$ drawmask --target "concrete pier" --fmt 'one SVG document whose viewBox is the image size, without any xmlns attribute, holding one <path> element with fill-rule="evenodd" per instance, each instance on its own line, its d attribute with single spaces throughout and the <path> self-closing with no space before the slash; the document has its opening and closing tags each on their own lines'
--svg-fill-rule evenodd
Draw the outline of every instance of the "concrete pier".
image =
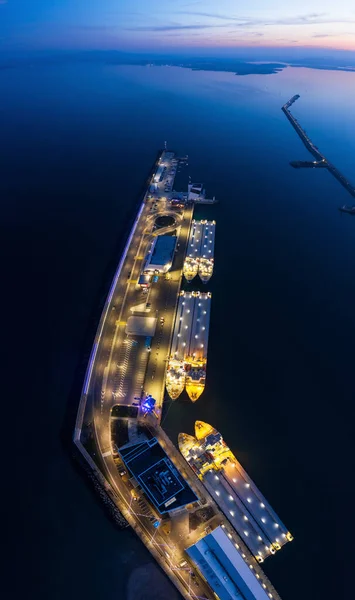
<svg viewBox="0 0 355 600">
<path fill-rule="evenodd" d="M 296 119 L 291 113 L 289 109 L 292 105 L 300 96 L 297 94 L 290 99 L 287 103 L 283 105 L 282 110 L 310 153 L 315 157 L 316 161 L 312 162 L 308 161 L 294 161 L 290 163 L 292 167 L 299 168 L 305 167 L 308 168 L 326 168 L 353 197 L 355 197 L 355 188 L 348 180 L 319 150 L 312 141 Z"/>
</svg>

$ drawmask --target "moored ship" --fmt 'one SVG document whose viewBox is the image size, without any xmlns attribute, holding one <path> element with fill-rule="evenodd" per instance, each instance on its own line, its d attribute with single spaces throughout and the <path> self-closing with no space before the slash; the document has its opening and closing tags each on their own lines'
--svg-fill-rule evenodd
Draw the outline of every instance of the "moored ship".
<svg viewBox="0 0 355 600">
<path fill-rule="evenodd" d="M 202 234 L 203 226 L 201 221 L 192 220 L 187 249 L 186 257 L 183 268 L 183 273 L 187 281 L 191 281 L 197 275 L 199 266 L 199 259 L 201 254 Z"/>
<path fill-rule="evenodd" d="M 166 376 L 166 388 L 172 400 L 178 398 L 184 388 L 192 401 L 196 401 L 202 393 L 205 387 L 210 310 L 211 294 L 207 292 L 189 292 L 181 291 L 176 316 L 171 347 Z"/>
<path fill-rule="evenodd" d="M 200 397 L 204 390 L 206 377 L 206 361 L 201 361 L 197 362 L 193 361 L 191 363 L 187 361 L 186 368 L 186 391 L 190 399 L 194 402 Z"/>
<path fill-rule="evenodd" d="M 215 231 L 216 221 L 202 221 L 203 225 L 202 236 L 202 241 L 198 269 L 199 276 L 203 283 L 207 283 L 211 277 L 213 273 L 214 263 L 214 253 Z"/>
<path fill-rule="evenodd" d="M 173 400 L 177 399 L 180 395 L 184 389 L 186 377 L 184 368 L 184 364 L 180 361 L 175 360 L 171 359 L 168 363 L 166 378 L 166 388 L 169 395 Z"/>
<path fill-rule="evenodd" d="M 187 281 L 191 281 L 198 273 L 203 283 L 207 283 L 213 274 L 214 260 L 214 252 L 215 230 L 216 222 L 204 220 L 199 221 L 193 220 L 191 226 L 189 237 L 186 257 L 183 269 L 183 273 Z"/>
<path fill-rule="evenodd" d="M 284 544 L 294 538 L 284 525 L 238 461 L 218 431 L 210 425 L 201 421 L 195 421 L 195 437 L 187 434 L 179 434 L 178 441 L 180 452 L 193 470 L 198 476 L 232 525 L 259 562 L 281 549 Z"/>
</svg>

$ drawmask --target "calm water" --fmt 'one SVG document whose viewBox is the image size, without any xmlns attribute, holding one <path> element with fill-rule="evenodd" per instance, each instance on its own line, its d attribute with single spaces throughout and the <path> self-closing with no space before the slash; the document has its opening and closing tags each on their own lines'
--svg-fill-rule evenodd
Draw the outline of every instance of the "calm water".
<svg viewBox="0 0 355 600">
<path fill-rule="evenodd" d="M 55 599 L 84 597 L 88 600 L 126 598 L 126 580 L 137 565 L 150 563 L 150 556 L 130 531 L 119 532 L 109 523 L 94 496 L 73 466 L 62 444 L 67 415 L 79 393 L 84 359 L 120 249 L 141 188 L 157 152 L 166 139 L 170 148 L 189 154 L 189 174 L 221 200 L 215 208 L 199 209 L 201 214 L 217 219 L 216 269 L 209 286 L 213 294 L 207 389 L 194 406 L 183 398 L 166 408 L 164 425 L 174 440 L 180 431 L 192 432 L 196 417 L 215 424 L 296 538 L 264 567 L 283 599 L 344 597 L 339 587 L 342 494 L 346 497 L 348 481 L 342 474 L 349 451 L 351 407 L 354 399 L 355 267 L 355 219 L 338 214 L 337 207 L 353 200 L 326 171 L 292 170 L 288 162 L 310 157 L 279 108 L 295 92 L 302 95 L 293 110 L 321 150 L 355 182 L 355 74 L 292 69 L 276 75 L 238 77 L 225 73 L 194 72 L 176 68 L 69 66 L 3 71 L 0 75 L 0 114 L 2 138 L 0 173 L 3 230 L 10 289 L 21 283 L 21 291 L 12 304 L 21 325 L 15 343 L 25 347 L 21 368 L 23 381 L 14 395 L 21 398 L 22 421 L 17 426 L 17 448 L 26 465 L 21 474 L 21 498 L 16 539 L 18 561 L 25 555 L 24 576 L 13 580 L 19 591 L 33 589 L 36 597 Z"/>
</svg>

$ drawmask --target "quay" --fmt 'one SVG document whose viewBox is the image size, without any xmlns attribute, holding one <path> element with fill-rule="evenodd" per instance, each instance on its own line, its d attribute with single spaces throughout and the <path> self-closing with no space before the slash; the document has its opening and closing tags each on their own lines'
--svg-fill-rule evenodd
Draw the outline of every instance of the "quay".
<svg viewBox="0 0 355 600">
<path fill-rule="evenodd" d="M 156 161 L 114 277 L 99 323 L 88 365 L 78 409 L 73 440 L 81 458 L 108 499 L 111 511 L 121 527 L 127 523 L 137 534 L 184 598 L 214 600 L 219 590 L 225 600 L 243 596 L 247 600 L 281 599 L 261 568 L 257 559 L 215 501 L 206 486 L 192 470 L 161 427 L 165 382 L 182 283 L 184 265 L 193 217 L 194 199 L 174 201 L 173 185 L 179 161 L 175 154 L 164 149 Z M 234 565 L 234 572 L 219 571 L 215 564 L 206 572 L 198 557 L 201 544 L 218 544 L 218 558 L 225 566 L 227 554 Z M 207 344 L 210 292 L 203 292 L 198 296 L 197 307 L 201 303 L 202 316 L 195 320 L 194 339 L 198 339 L 200 325 Z M 197 203 L 203 190 L 195 187 Z M 199 352 L 206 356 L 200 342 Z"/>
<path fill-rule="evenodd" d="M 296 168 L 309 167 L 318 168 L 326 168 L 339 182 L 354 198 L 355 196 L 355 188 L 349 181 L 320 151 L 315 145 L 301 126 L 296 118 L 292 114 L 289 109 L 296 100 L 300 98 L 298 94 L 294 96 L 286 103 L 282 106 L 282 110 L 293 127 L 310 153 L 315 157 L 316 161 L 313 162 L 309 161 L 294 161 L 289 164 Z"/>
</svg>

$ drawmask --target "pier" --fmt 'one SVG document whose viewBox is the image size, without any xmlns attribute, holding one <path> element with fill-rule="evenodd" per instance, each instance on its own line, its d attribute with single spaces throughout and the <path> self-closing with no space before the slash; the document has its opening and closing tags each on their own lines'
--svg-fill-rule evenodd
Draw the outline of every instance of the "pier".
<svg viewBox="0 0 355 600">
<path fill-rule="evenodd" d="M 289 164 L 295 168 L 326 168 L 355 199 L 355 188 L 348 180 L 320 151 L 315 145 L 301 126 L 296 118 L 292 114 L 289 109 L 300 96 L 297 94 L 291 98 L 288 102 L 283 105 L 282 110 L 310 153 L 315 157 L 316 161 L 293 161 Z"/>
</svg>

